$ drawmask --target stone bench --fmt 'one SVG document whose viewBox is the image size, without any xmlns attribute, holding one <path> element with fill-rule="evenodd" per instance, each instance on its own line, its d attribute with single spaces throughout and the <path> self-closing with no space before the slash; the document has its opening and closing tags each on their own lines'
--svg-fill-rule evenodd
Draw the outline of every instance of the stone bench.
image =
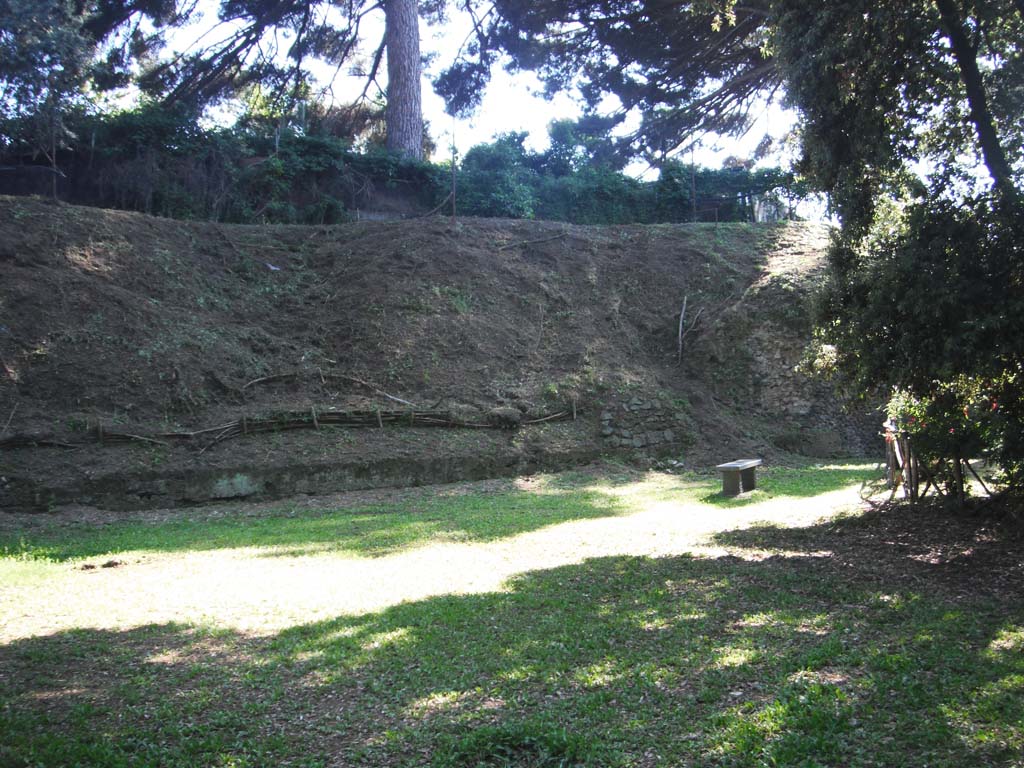
<svg viewBox="0 0 1024 768">
<path fill-rule="evenodd" d="M 741 459 L 716 466 L 718 470 L 722 472 L 723 486 L 723 494 L 727 496 L 736 496 L 742 492 L 753 491 L 756 487 L 756 468 L 764 462 L 760 459 Z"/>
</svg>

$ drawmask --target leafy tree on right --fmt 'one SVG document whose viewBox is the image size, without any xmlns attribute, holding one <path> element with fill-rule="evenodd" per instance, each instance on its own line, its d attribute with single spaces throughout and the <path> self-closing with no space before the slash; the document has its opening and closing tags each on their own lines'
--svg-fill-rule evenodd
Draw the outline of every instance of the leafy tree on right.
<svg viewBox="0 0 1024 768">
<path fill-rule="evenodd" d="M 610 116 L 623 122 L 631 110 L 643 115 L 620 140 L 621 152 L 664 159 L 707 129 L 730 134 L 746 130 L 759 103 L 777 98 L 799 111 L 801 151 L 798 169 L 810 183 L 826 193 L 841 225 L 830 252 L 831 274 L 822 300 L 818 336 L 830 368 L 866 394 L 891 393 L 890 413 L 912 435 L 920 455 L 938 482 L 963 499 L 963 458 L 985 456 L 1001 469 L 1007 487 L 1024 487 L 1024 86 L 1024 0 L 696 0 L 655 3 L 632 0 L 544 0 L 529 4 L 498 0 L 470 53 L 438 81 L 454 110 L 470 109 L 499 50 L 517 67 L 537 70 L 553 90 L 575 84 L 595 113 L 614 95 L 620 107 Z"/>
<path fill-rule="evenodd" d="M 927 474 L 962 502 L 965 491 L 965 460 L 985 456 L 1002 470 L 1005 485 L 1019 488 L 1024 482 L 1024 213 L 1021 194 L 1024 97 L 1024 17 L 1019 2 L 960 3 L 955 0 L 833 3 L 813 9 L 805 2 L 782 0 L 776 4 L 775 52 L 786 78 L 788 98 L 803 115 L 801 170 L 829 195 L 842 224 L 830 252 L 831 273 L 821 305 L 818 339 L 834 351 L 835 370 L 862 392 L 890 392 L 889 415 L 910 436 Z"/>
</svg>

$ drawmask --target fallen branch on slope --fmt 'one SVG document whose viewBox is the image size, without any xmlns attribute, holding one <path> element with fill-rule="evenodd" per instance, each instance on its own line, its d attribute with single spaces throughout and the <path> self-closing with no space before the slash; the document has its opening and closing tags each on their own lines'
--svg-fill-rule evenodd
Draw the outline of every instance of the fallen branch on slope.
<svg viewBox="0 0 1024 768">
<path fill-rule="evenodd" d="M 498 247 L 497 250 L 500 251 L 512 248 L 521 247 L 540 244 L 550 242 L 564 238 L 568 234 L 563 232 L 557 235 L 540 239 L 523 241 L 505 244 Z"/>
</svg>

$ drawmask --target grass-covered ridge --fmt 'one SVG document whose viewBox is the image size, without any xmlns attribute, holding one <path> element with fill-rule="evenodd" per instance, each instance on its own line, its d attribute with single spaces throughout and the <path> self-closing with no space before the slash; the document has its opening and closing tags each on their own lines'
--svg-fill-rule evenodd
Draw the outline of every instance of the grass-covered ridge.
<svg viewBox="0 0 1024 768">
<path fill-rule="evenodd" d="M 0 566 L 5 645 L 0 646 L 0 765 L 374 765 L 443 766 L 836 765 L 1013 765 L 1024 748 L 1024 620 L 1020 558 L 996 531 L 924 510 L 857 511 L 862 487 L 875 476 L 871 466 L 838 465 L 766 472 L 761 491 L 730 504 L 716 503 L 716 478 L 619 473 L 558 476 L 395 499 L 378 508 L 301 510 L 283 506 L 248 517 L 194 513 L 188 524 L 154 520 L 91 526 L 24 526 Z M 307 521 L 341 526 L 337 547 Z M 362 538 L 342 523 L 378 516 Z M 392 544 L 378 545 L 390 515 L 396 532 Z M 116 558 L 118 567 L 81 569 Z M 220 543 L 202 550 L 203 531 Z M 433 526 L 410 528 L 419 517 Z"/>
</svg>

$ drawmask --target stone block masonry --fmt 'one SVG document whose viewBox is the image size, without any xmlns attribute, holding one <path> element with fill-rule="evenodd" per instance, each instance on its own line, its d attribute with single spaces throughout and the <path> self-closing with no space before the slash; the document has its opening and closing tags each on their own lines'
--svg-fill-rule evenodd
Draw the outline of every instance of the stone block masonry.
<svg viewBox="0 0 1024 768">
<path fill-rule="evenodd" d="M 628 401 L 608 405 L 601 413 L 601 436 L 609 448 L 658 453 L 665 452 L 686 442 L 684 425 L 688 420 L 687 416 L 662 398 L 644 398 L 637 396 Z"/>
</svg>

